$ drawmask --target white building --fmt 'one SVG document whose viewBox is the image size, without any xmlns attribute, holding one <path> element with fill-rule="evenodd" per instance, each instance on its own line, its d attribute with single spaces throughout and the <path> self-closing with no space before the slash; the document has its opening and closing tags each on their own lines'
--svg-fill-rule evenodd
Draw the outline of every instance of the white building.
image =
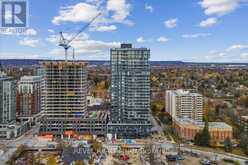
<svg viewBox="0 0 248 165">
<path fill-rule="evenodd" d="M 101 105 L 103 102 L 104 101 L 100 98 L 96 98 L 92 96 L 87 96 L 87 105 L 88 107 L 97 106 Z"/>
<path fill-rule="evenodd" d="M 166 110 L 172 117 L 173 118 L 186 118 L 198 121 L 202 121 L 203 115 L 203 97 L 201 94 L 195 93 L 191 93 L 190 91 L 186 91 L 181 89 L 179 90 L 170 90 L 166 91 L 165 99 L 166 103 Z"/>
</svg>

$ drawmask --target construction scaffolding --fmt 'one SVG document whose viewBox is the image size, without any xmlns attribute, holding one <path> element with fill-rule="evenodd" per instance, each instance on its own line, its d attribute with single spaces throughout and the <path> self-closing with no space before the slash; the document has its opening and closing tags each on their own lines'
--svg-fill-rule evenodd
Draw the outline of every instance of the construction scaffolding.
<svg viewBox="0 0 248 165">
<path fill-rule="evenodd" d="M 87 64 L 82 62 L 77 62 L 73 61 L 71 62 L 59 61 L 61 62 L 55 61 L 57 62 L 48 62 L 42 63 L 45 71 L 44 81 L 44 85 L 42 91 L 42 109 L 44 113 L 41 124 L 40 132 L 51 132 L 57 135 L 63 135 L 65 131 L 69 131 L 73 130 L 77 131 L 75 127 L 78 121 L 84 117 L 84 113 L 87 109 L 87 98 L 86 100 L 87 92 Z"/>
</svg>

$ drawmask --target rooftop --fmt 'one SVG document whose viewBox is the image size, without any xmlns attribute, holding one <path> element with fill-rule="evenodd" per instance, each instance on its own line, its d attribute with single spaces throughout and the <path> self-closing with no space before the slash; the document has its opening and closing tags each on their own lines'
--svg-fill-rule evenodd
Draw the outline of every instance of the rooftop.
<svg viewBox="0 0 248 165">
<path fill-rule="evenodd" d="M 44 62 L 43 65 L 44 67 L 48 67 L 50 66 L 62 68 L 68 66 L 86 66 L 87 64 L 86 62 L 78 61 L 47 61 L 49 62 Z"/>
<path fill-rule="evenodd" d="M 121 48 L 113 48 L 110 50 L 131 50 L 146 51 L 150 49 L 145 48 L 133 48 L 132 44 L 128 43 L 122 43 L 120 47 Z"/>
<path fill-rule="evenodd" d="M 248 116 L 241 116 L 241 118 L 248 121 Z"/>
<path fill-rule="evenodd" d="M 180 89 L 176 90 L 171 91 L 174 92 L 176 95 L 181 96 L 189 96 L 187 95 L 194 96 L 203 96 L 201 94 L 193 92 L 191 92 L 188 90 L 187 90 Z"/>
<path fill-rule="evenodd" d="M 20 81 L 24 82 L 28 82 L 39 81 L 41 80 L 41 77 L 39 76 L 24 76 L 22 77 L 21 77 Z"/>
<path fill-rule="evenodd" d="M 204 122 L 201 122 L 193 120 L 186 118 L 176 118 L 175 121 L 182 125 L 188 126 L 191 127 L 195 127 L 204 128 L 205 124 Z M 209 128 L 212 129 L 232 129 L 232 127 L 227 124 L 223 122 L 209 122 L 208 125 L 209 123 Z"/>
</svg>

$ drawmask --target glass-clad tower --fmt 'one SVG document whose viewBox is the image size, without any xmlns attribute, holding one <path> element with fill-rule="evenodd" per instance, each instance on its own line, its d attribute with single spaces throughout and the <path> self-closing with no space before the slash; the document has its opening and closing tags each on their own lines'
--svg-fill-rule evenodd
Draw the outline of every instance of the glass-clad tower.
<svg viewBox="0 0 248 165">
<path fill-rule="evenodd" d="M 15 123 L 16 117 L 16 82 L 13 78 L 9 77 L 8 77 L 4 74 L 0 72 L 0 124 L 6 124 Z"/>
<path fill-rule="evenodd" d="M 150 50 L 145 48 L 132 48 L 132 44 L 122 44 L 120 48 L 115 48 L 111 49 L 111 120 L 108 126 L 108 129 L 110 133 L 116 134 L 121 137 L 131 137 L 144 136 L 148 134 L 151 127 L 150 120 L 150 67 L 149 62 L 150 54 Z"/>
</svg>

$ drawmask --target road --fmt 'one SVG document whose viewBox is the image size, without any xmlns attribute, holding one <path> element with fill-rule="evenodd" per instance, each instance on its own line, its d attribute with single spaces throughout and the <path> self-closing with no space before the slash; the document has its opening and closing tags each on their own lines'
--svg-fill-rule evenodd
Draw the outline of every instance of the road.
<svg viewBox="0 0 248 165">
<path fill-rule="evenodd" d="M 1 145 L 0 150 L 4 151 L 3 152 L 1 156 L 0 154 L 0 165 L 3 165 L 11 156 L 16 150 L 18 146 L 26 144 L 25 145 L 32 147 L 37 143 L 37 141 L 34 135 L 36 135 L 38 133 L 39 129 L 39 125 L 35 125 L 37 126 L 32 127 L 32 129 L 31 129 L 23 135 L 13 140 L 2 140 L 1 139 L 0 144 Z"/>
<path fill-rule="evenodd" d="M 182 151 L 185 151 L 198 153 L 206 157 L 210 157 L 209 158 L 217 156 L 218 160 L 219 159 L 227 158 L 232 159 L 236 161 L 239 161 L 240 163 L 240 165 L 246 165 L 245 162 L 246 161 L 248 161 L 248 157 L 245 157 L 232 154 L 228 153 L 221 153 L 213 152 L 215 153 L 208 151 L 203 151 L 198 149 L 194 149 L 190 147 L 186 146 L 187 147 L 180 147 L 181 152 Z"/>
<path fill-rule="evenodd" d="M 163 129 L 158 123 L 154 117 L 155 116 L 151 116 L 151 122 L 155 130 L 157 130 L 161 135 L 165 134 L 163 132 Z"/>
</svg>

